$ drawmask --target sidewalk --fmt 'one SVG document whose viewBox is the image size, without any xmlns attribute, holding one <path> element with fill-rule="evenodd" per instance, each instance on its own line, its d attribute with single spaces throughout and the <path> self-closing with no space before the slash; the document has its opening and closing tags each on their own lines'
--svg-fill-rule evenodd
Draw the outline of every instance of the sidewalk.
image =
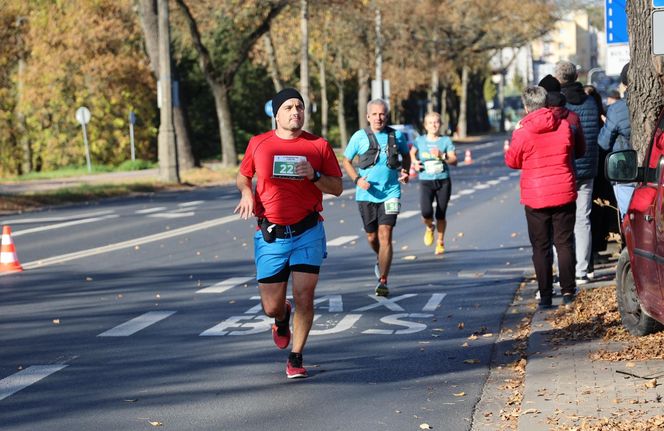
<svg viewBox="0 0 664 431">
<path fill-rule="evenodd" d="M 612 345 L 600 340 L 558 344 L 550 341 L 550 331 L 554 328 L 545 320 L 548 312 L 537 311 L 533 317 L 529 342 L 524 391 L 518 430 L 522 431 L 539 430 L 582 430 L 591 428 L 578 428 L 584 423 L 595 423 L 602 417 L 628 422 L 632 419 L 643 419 L 663 413 L 661 401 L 664 392 L 660 384 L 653 389 L 646 386 L 650 379 L 664 376 L 664 363 L 660 361 L 624 362 L 592 361 L 589 354 L 600 349 L 611 349 Z M 590 288 L 614 283 L 605 281 L 586 285 Z M 619 429 L 610 427 L 600 429 Z M 643 429 L 634 427 L 625 429 Z"/>
<path fill-rule="evenodd" d="M 158 169 L 147 169 L 143 170 L 103 173 L 53 179 L 22 181 L 0 183 L 0 194 L 16 194 L 30 192 L 47 191 L 76 186 L 84 184 L 112 184 L 141 181 L 157 181 L 159 174 Z"/>
</svg>

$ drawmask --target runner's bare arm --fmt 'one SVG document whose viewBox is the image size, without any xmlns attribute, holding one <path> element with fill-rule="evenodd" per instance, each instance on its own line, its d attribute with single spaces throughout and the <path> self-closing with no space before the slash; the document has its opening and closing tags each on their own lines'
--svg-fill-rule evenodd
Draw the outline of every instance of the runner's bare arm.
<svg viewBox="0 0 664 431">
<path fill-rule="evenodd" d="M 253 215 L 254 209 L 254 203 L 252 187 L 252 179 L 245 176 L 240 173 L 237 174 L 236 183 L 238 189 L 241 193 L 241 198 L 239 204 L 235 207 L 234 213 L 239 213 L 241 218 L 246 220 Z"/>
<path fill-rule="evenodd" d="M 324 175 L 323 173 L 319 172 L 320 178 L 313 183 L 324 193 L 330 194 L 338 196 L 343 192 L 342 178 L 338 177 Z M 296 173 L 300 176 L 305 177 L 310 181 L 314 180 L 316 172 L 308 161 L 297 163 L 296 168 Z"/>
<path fill-rule="evenodd" d="M 367 191 L 371 186 L 371 184 L 367 182 L 365 178 L 359 176 L 359 175 L 353 166 L 351 161 L 347 158 L 345 156 L 342 162 L 344 169 L 351 180 L 359 187 Z"/>
</svg>

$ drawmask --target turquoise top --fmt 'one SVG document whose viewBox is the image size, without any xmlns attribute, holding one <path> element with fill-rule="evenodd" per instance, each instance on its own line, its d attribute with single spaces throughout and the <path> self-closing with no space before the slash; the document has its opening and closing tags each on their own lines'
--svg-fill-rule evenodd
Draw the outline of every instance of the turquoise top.
<svg viewBox="0 0 664 431">
<path fill-rule="evenodd" d="M 356 201 L 365 201 L 377 203 L 383 202 L 391 198 L 400 198 L 401 192 L 399 180 L 400 169 L 390 169 L 387 165 L 387 148 L 388 134 L 383 130 L 374 134 L 380 147 L 380 151 L 378 160 L 376 164 L 368 168 L 364 169 L 357 168 L 358 174 L 366 179 L 372 186 L 368 190 L 364 190 L 356 186 Z M 350 139 L 343 155 L 349 160 L 353 160 L 354 157 L 365 152 L 369 149 L 369 140 L 365 131 L 362 129 L 354 133 Z M 407 154 L 409 150 L 405 136 L 399 131 L 395 131 L 395 140 L 401 154 Z"/>
<path fill-rule="evenodd" d="M 449 168 L 447 164 L 443 162 L 437 163 L 437 158 L 431 155 L 431 149 L 438 148 L 441 154 L 455 151 L 455 147 L 451 139 L 446 136 L 442 136 L 434 141 L 430 141 L 426 135 L 421 135 L 416 138 L 414 145 L 417 147 L 417 157 L 423 167 L 425 167 L 425 162 L 429 161 L 429 169 L 424 169 L 419 173 L 419 180 L 440 180 L 449 178 Z M 442 170 L 438 173 L 432 173 L 441 169 L 442 164 Z"/>
</svg>

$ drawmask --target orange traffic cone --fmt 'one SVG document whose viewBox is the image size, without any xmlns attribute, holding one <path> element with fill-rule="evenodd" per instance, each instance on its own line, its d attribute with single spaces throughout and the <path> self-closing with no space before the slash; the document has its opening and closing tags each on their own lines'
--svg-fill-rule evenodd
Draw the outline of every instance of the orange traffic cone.
<svg viewBox="0 0 664 431">
<path fill-rule="evenodd" d="M 3 226 L 0 253 L 0 272 L 18 272 L 23 271 L 23 269 L 17 258 L 15 247 L 11 235 L 11 228 L 8 226 Z"/>
<path fill-rule="evenodd" d="M 472 157 L 471 152 L 470 150 L 466 150 L 465 153 L 464 164 L 472 164 Z"/>
</svg>

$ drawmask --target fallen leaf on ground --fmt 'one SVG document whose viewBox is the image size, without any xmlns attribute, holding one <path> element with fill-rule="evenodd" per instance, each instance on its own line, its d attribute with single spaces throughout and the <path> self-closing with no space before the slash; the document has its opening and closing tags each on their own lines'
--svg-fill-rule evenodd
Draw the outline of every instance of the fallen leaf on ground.
<svg viewBox="0 0 664 431">
<path fill-rule="evenodd" d="M 426 430 L 427 429 L 432 429 L 432 428 L 429 424 L 425 423 L 423 423 L 420 425 L 420 429 Z"/>
<path fill-rule="evenodd" d="M 148 421 L 150 425 L 157 427 L 159 426 L 163 426 L 163 423 L 158 421 Z"/>
<path fill-rule="evenodd" d="M 467 364 L 479 364 L 480 362 L 480 360 L 478 359 L 467 359 L 463 361 L 463 362 Z"/>
<path fill-rule="evenodd" d="M 462 397 L 466 395 L 465 392 L 460 392 L 458 393 L 454 393 L 452 394 L 456 397 Z"/>
</svg>

